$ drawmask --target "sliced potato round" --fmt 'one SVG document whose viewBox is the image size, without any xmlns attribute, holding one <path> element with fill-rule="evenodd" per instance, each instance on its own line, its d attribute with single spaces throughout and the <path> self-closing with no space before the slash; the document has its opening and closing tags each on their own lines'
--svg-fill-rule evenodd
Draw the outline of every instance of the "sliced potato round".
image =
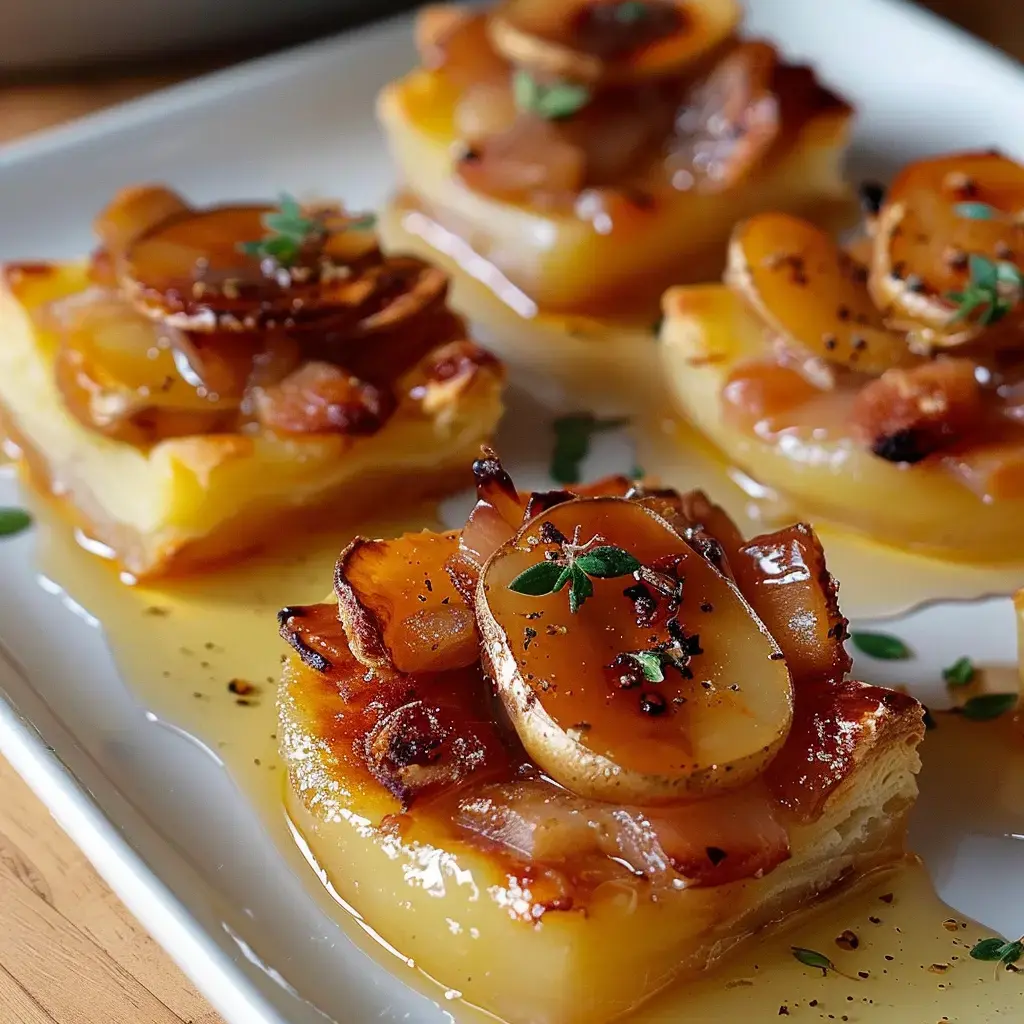
<svg viewBox="0 0 1024 1024">
<path fill-rule="evenodd" d="M 727 282 L 784 338 L 831 364 L 876 375 L 892 367 L 912 361 L 902 336 L 888 330 L 865 285 L 866 271 L 853 262 L 824 231 L 809 222 L 784 213 L 762 213 L 736 226 L 730 243 Z"/>
<path fill-rule="evenodd" d="M 893 318 L 901 316 L 931 328 L 922 339 L 932 346 L 946 347 L 967 341 L 977 332 L 970 330 L 981 310 L 969 317 L 956 317 L 962 304 L 950 296 L 964 292 L 971 282 L 970 256 L 980 256 L 992 264 L 1006 263 L 1024 271 L 1024 165 L 994 152 L 947 155 L 911 164 L 900 173 L 889 190 L 874 227 L 874 242 L 869 287 L 877 305 L 893 309 Z"/>
<path fill-rule="evenodd" d="M 509 61 L 540 75 L 590 83 L 606 82 L 613 83 L 678 73 L 727 40 L 739 25 L 741 13 L 737 0 L 645 0 L 644 4 L 620 0 L 576 0 L 554 3 L 549 0 L 507 0 L 490 19 L 489 30 L 495 49 Z"/>
<path fill-rule="evenodd" d="M 624 498 L 600 497 L 573 500 L 556 506 L 530 521 L 489 559 L 477 590 L 476 609 L 485 660 L 522 742 L 536 763 L 567 788 L 591 798 L 654 805 L 700 796 L 748 783 L 764 769 L 786 738 L 792 715 L 791 681 L 779 649 L 735 587 L 651 510 Z M 509 588 L 524 571 L 561 552 L 558 533 L 588 547 L 623 548 L 643 566 L 642 594 L 633 575 L 587 577 L 592 594 L 572 613 L 569 584 L 552 594 L 533 596 Z M 681 580 L 682 600 L 674 611 L 671 593 Z"/>
</svg>

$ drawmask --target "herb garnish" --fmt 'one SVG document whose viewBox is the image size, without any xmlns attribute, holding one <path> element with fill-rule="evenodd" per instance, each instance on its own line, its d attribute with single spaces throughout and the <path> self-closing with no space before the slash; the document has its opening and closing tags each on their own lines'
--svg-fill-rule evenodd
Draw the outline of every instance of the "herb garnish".
<svg viewBox="0 0 1024 1024">
<path fill-rule="evenodd" d="M 908 646 L 899 638 L 890 634 L 867 631 L 854 631 L 849 635 L 856 648 L 867 655 L 880 660 L 906 660 L 913 656 Z"/>
<path fill-rule="evenodd" d="M 647 4 L 641 0 L 623 0 L 614 8 L 614 19 L 620 23 L 630 25 L 641 21 L 649 15 Z"/>
<path fill-rule="evenodd" d="M 829 970 L 840 973 L 833 962 L 822 953 L 802 947 L 792 946 L 791 950 L 794 958 L 804 965 L 821 970 L 825 977 Z"/>
<path fill-rule="evenodd" d="M 561 551 L 552 558 L 550 551 L 545 560 L 524 570 L 507 585 L 508 589 L 516 593 L 535 596 L 546 596 L 559 591 L 569 584 L 569 611 L 575 615 L 588 598 L 593 595 L 593 584 L 591 578 L 614 578 L 631 574 L 641 567 L 641 563 L 626 550 L 615 546 L 601 544 L 603 538 L 595 537 L 582 545 L 579 541 L 579 526 L 571 542 L 558 534 Z M 552 528 L 549 533 L 558 533 Z"/>
<path fill-rule="evenodd" d="M 951 665 L 943 670 L 942 675 L 948 687 L 957 688 L 968 685 L 974 678 L 976 673 L 974 665 L 970 658 L 962 656 Z"/>
<path fill-rule="evenodd" d="M 516 106 L 521 112 L 535 114 L 546 120 L 558 120 L 567 118 L 578 112 L 590 102 L 591 92 L 586 86 L 564 81 L 549 83 L 541 83 L 526 70 L 520 69 L 515 72 L 513 79 L 513 95 Z"/>
<path fill-rule="evenodd" d="M 979 721 L 995 720 L 1016 707 L 1019 697 L 1017 693 L 994 693 L 975 696 L 971 698 L 957 710 L 970 720 Z"/>
<path fill-rule="evenodd" d="M 636 652 L 627 652 L 626 657 L 632 659 L 638 664 L 647 680 L 653 682 L 660 682 L 664 680 L 664 674 L 662 668 L 662 653 L 653 649 Z"/>
<path fill-rule="evenodd" d="M 1024 954 L 1024 937 L 1015 941 L 1008 942 L 996 937 L 980 940 L 970 951 L 970 956 L 977 960 L 1003 964 L 1008 971 Z"/>
<path fill-rule="evenodd" d="M 306 216 L 299 201 L 287 193 L 281 193 L 278 210 L 262 215 L 261 222 L 269 233 L 262 240 L 238 243 L 238 250 L 245 255 L 260 259 L 269 258 L 285 268 L 294 264 L 305 247 L 319 243 L 326 237 L 327 231 L 322 218 Z M 377 220 L 372 214 L 349 222 L 348 227 L 357 230 L 372 228 Z"/>
<path fill-rule="evenodd" d="M 551 459 L 550 474 L 555 481 L 562 484 L 571 484 L 579 482 L 582 462 L 589 452 L 592 435 L 620 428 L 629 423 L 628 418 L 599 418 L 589 413 L 565 415 L 554 421 L 555 443 Z"/>
<path fill-rule="evenodd" d="M 950 325 L 966 319 L 976 310 L 982 310 L 976 321 L 982 326 L 989 326 L 998 322 L 1020 301 L 1024 278 L 1016 265 L 1007 261 L 995 262 L 977 254 L 970 254 L 968 258 L 969 281 L 964 291 L 947 293 L 946 298 L 958 304 L 958 308 L 949 320 Z"/>
<path fill-rule="evenodd" d="M 13 536 L 22 532 L 30 527 L 32 523 L 32 519 L 29 513 L 22 509 L 10 507 L 0 507 L 0 537 Z"/>
<path fill-rule="evenodd" d="M 991 220 L 999 218 L 1001 214 L 998 210 L 989 204 L 981 202 L 962 202 L 957 204 L 953 208 L 956 215 L 965 219 L 980 220 Z"/>
</svg>

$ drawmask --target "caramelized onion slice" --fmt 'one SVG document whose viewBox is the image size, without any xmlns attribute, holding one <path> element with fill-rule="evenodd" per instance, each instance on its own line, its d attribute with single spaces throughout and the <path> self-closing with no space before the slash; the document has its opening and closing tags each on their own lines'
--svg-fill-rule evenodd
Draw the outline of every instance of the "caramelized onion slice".
<svg viewBox="0 0 1024 1024">
<path fill-rule="evenodd" d="M 892 184 L 875 224 L 870 289 L 879 307 L 894 307 L 893 318 L 919 322 L 932 329 L 923 338 L 931 346 L 957 345 L 973 337 L 972 324 L 980 312 L 961 322 L 952 320 L 959 305 L 949 294 L 964 291 L 970 279 L 968 256 L 974 254 L 994 263 L 1008 262 L 1024 273 L 1024 226 L 1019 218 L 1024 207 L 1024 165 L 992 152 L 958 154 L 923 160 L 906 167 Z M 1024 304 L 1019 304 L 1014 320 L 1024 319 Z"/>
<path fill-rule="evenodd" d="M 84 425 L 104 435 L 135 444 L 149 444 L 166 437 L 199 434 L 221 429 L 232 421 L 241 401 L 241 386 L 229 386 L 217 391 L 205 382 L 215 377 L 228 386 L 230 364 L 222 357 L 214 368 L 214 354 L 208 350 L 204 359 L 189 349 L 188 339 L 178 331 L 152 323 L 115 295 L 95 290 L 48 309 L 49 322 L 56 325 L 59 339 L 55 361 L 56 380 L 69 412 Z M 242 362 L 251 363 L 252 351 L 242 353 Z"/>
<path fill-rule="evenodd" d="M 744 785 L 758 775 L 785 739 L 791 718 L 790 678 L 777 647 L 735 587 L 679 537 L 666 521 L 635 502 L 607 497 L 567 501 L 532 521 L 488 560 L 477 592 L 476 609 L 485 659 L 522 742 L 538 765 L 575 793 L 597 799 L 656 804 Z M 556 530 L 569 539 L 625 549 L 655 576 L 656 585 L 639 596 L 633 576 L 589 579 L 594 593 L 574 615 L 569 609 L 569 587 L 545 596 L 531 596 L 508 589 L 520 574 L 562 550 L 552 539 Z M 650 681 L 630 654 L 663 649 L 663 681 Z M 677 580 L 686 578 L 677 615 L 670 596 Z"/>
<path fill-rule="evenodd" d="M 760 536 L 743 545 L 732 557 L 731 564 L 738 587 L 782 650 L 795 685 L 821 679 L 840 680 L 853 664 L 844 647 L 848 622 L 841 614 L 838 603 L 838 585 L 826 568 L 824 551 L 814 531 L 805 524 L 797 524 L 770 534 Z"/>
<path fill-rule="evenodd" d="M 771 89 L 778 61 L 777 50 L 767 43 L 756 41 L 740 44 L 718 63 L 707 77 L 691 90 L 677 118 L 676 135 L 669 160 L 673 167 L 680 165 L 697 179 L 705 191 L 716 191 L 733 187 L 742 180 L 760 163 L 779 135 L 782 125 L 779 99 Z"/>
<path fill-rule="evenodd" d="M 380 429 L 394 410 L 395 401 L 391 394 L 353 376 L 347 370 L 329 363 L 311 361 L 305 363 L 279 383 L 254 389 L 254 402 L 258 420 L 262 426 L 282 434 L 342 434 L 356 436 L 372 435 Z"/>
<path fill-rule="evenodd" d="M 376 238 L 371 230 L 353 227 L 354 220 L 334 207 L 306 208 L 303 215 L 319 224 L 321 230 L 310 234 L 290 266 L 243 252 L 246 243 L 259 242 L 269 234 L 263 218 L 278 211 L 266 205 L 224 205 L 202 210 L 188 210 L 165 218 L 134 238 L 118 264 L 119 281 L 125 293 L 144 314 L 193 330 L 254 330 L 280 323 L 295 326 L 326 319 L 360 303 L 373 284 L 352 279 L 352 266 L 379 259 Z"/>
<path fill-rule="evenodd" d="M 807 221 L 782 213 L 762 213 L 740 224 L 734 231 L 730 245 L 727 281 L 778 334 L 825 362 L 872 374 L 909 362 L 909 357 L 903 338 L 887 329 L 867 290 L 863 271 L 820 229 Z"/>
<path fill-rule="evenodd" d="M 464 829 L 528 862 L 573 867 L 597 855 L 624 865 L 652 883 L 670 885 L 682 878 L 688 887 L 711 886 L 764 875 L 790 856 L 787 832 L 775 818 L 768 794 L 760 787 L 672 808 L 652 809 L 608 804 L 585 799 L 540 779 L 487 786 L 461 799 L 456 821 Z"/>
<path fill-rule="evenodd" d="M 123 188 L 94 221 L 93 228 L 106 252 L 116 256 L 124 254 L 132 242 L 151 229 L 170 218 L 188 214 L 191 210 L 189 204 L 177 193 L 161 185 L 143 185 Z"/>
<path fill-rule="evenodd" d="M 464 605 L 445 570 L 445 562 L 458 550 L 458 531 L 412 533 L 390 540 L 367 540 L 357 537 L 343 552 L 336 566 L 335 585 L 341 617 L 352 652 L 365 665 L 391 667 L 403 672 L 437 672 L 469 666 L 479 659 L 479 640 L 472 612 Z"/>
<path fill-rule="evenodd" d="M 741 12 L 736 0 L 647 0 L 641 5 L 615 0 L 572 0 L 556 3 L 546 0 L 506 0 L 490 18 L 489 29 L 494 48 L 510 62 L 540 75 L 590 83 L 619 83 L 679 73 L 727 41 L 739 24 Z"/>
</svg>

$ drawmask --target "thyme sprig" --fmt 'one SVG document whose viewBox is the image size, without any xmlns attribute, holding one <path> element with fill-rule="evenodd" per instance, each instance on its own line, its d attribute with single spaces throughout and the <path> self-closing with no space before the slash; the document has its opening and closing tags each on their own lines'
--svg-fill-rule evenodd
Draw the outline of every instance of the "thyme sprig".
<svg viewBox="0 0 1024 1024">
<path fill-rule="evenodd" d="M 321 244 L 329 233 L 323 216 L 307 215 L 299 201 L 287 193 L 281 193 L 277 210 L 262 215 L 261 222 L 269 233 L 259 240 L 239 243 L 237 251 L 254 258 L 272 260 L 282 267 L 289 267 L 296 262 L 304 249 Z M 368 229 L 374 226 L 376 219 L 373 215 L 367 215 L 350 221 L 347 225 L 348 229 L 361 230 Z"/>
<path fill-rule="evenodd" d="M 570 117 L 585 107 L 591 100 L 591 91 L 585 86 L 567 81 L 541 82 L 525 69 L 520 69 L 515 72 L 513 79 L 513 95 L 516 106 L 521 112 L 534 114 L 546 120 L 562 120 Z"/>
<path fill-rule="evenodd" d="M 575 614 L 594 593 L 592 578 L 614 578 L 632 574 L 641 567 L 640 561 L 623 548 L 604 544 L 602 537 L 596 536 L 585 542 L 580 542 L 580 526 L 576 527 L 571 542 L 548 521 L 541 525 L 541 540 L 559 545 L 559 551 L 546 553 L 545 560 L 530 567 L 519 574 L 506 586 L 515 593 L 536 596 L 546 596 L 560 591 L 568 585 L 569 606 L 571 614 Z"/>
<path fill-rule="evenodd" d="M 28 512 L 22 509 L 13 507 L 0 507 L 0 537 L 14 536 L 28 529 L 32 523 L 32 517 Z"/>
<path fill-rule="evenodd" d="M 973 252 L 968 258 L 969 280 L 963 291 L 947 293 L 946 298 L 958 306 L 948 322 L 954 324 L 967 319 L 978 310 L 977 323 L 982 326 L 990 326 L 1000 321 L 1020 302 L 1024 288 L 1024 277 L 1016 265 L 1008 261 L 994 261 Z"/>
</svg>

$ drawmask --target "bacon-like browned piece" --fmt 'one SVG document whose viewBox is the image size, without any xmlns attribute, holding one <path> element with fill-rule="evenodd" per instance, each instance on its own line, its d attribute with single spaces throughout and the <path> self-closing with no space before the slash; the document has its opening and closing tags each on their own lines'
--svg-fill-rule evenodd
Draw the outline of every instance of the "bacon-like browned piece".
<svg viewBox="0 0 1024 1024">
<path fill-rule="evenodd" d="M 258 389 L 255 396 L 257 418 L 264 427 L 282 434 L 304 434 L 331 433 L 353 435 L 371 435 L 380 428 L 394 409 L 394 395 L 357 378 L 343 368 L 327 363 L 311 361 L 304 364 L 278 384 Z"/>
<path fill-rule="evenodd" d="M 797 524 L 771 534 L 760 536 L 743 545 L 733 556 L 730 563 L 738 586 L 780 647 L 794 682 L 841 679 L 853 665 L 845 649 L 848 620 L 841 614 L 838 603 L 838 585 L 826 568 L 824 551 L 814 531 L 807 524 Z"/>
<path fill-rule="evenodd" d="M 356 539 L 343 552 L 336 567 L 335 586 L 341 616 L 352 652 L 366 665 L 389 668 L 408 673 L 445 671 L 475 664 L 479 658 L 479 639 L 473 614 L 460 597 L 446 571 L 445 563 L 458 550 L 458 530 L 440 534 L 427 532 L 407 534 L 389 541 Z"/>
<path fill-rule="evenodd" d="M 940 359 L 908 370 L 891 370 L 865 386 L 856 397 L 851 414 L 851 425 L 856 437 L 880 457 L 892 462 L 915 463 L 969 435 L 983 424 L 984 406 L 981 389 L 977 380 L 975 363 L 967 359 Z"/>
</svg>

